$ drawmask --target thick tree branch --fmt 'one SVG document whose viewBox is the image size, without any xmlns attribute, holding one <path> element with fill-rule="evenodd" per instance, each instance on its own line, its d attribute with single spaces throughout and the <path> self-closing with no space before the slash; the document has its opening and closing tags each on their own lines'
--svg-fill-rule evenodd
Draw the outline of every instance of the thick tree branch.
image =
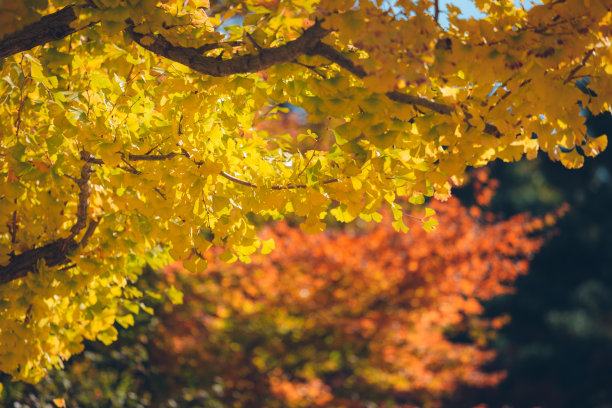
<svg viewBox="0 0 612 408">
<path fill-rule="evenodd" d="M 200 50 L 195 48 L 175 46 L 160 35 L 146 35 L 135 32 L 133 26 L 129 26 L 126 30 L 134 40 L 144 48 L 156 54 L 180 63 L 189 67 L 198 72 L 213 76 L 221 77 L 236 74 L 257 72 L 278 64 L 293 61 L 298 57 L 303 55 L 320 56 L 324 57 L 350 72 L 359 78 L 365 78 L 367 74 L 363 68 L 356 65 L 353 61 L 331 46 L 319 41 L 330 32 L 322 27 L 319 22 L 305 31 L 299 38 L 281 46 L 273 48 L 259 49 L 258 53 L 239 56 L 224 60 L 220 60 L 214 57 L 202 56 Z M 453 107 L 419 96 L 394 91 L 386 93 L 387 97 L 396 102 L 421 106 L 432 110 L 438 113 L 449 115 L 454 111 Z"/>
<path fill-rule="evenodd" d="M 89 240 L 95 231 L 100 222 L 100 220 L 92 219 L 89 224 L 87 229 L 79 244 L 84 249 L 87 245 Z"/>
<path fill-rule="evenodd" d="M 68 255 L 76 250 L 79 244 L 72 238 L 59 239 L 41 247 L 28 250 L 16 256 L 12 256 L 8 265 L 4 266 L 0 266 L 0 285 L 5 284 L 12 281 L 26 276 L 28 272 L 35 271 L 39 261 L 44 260 L 46 265 L 50 267 L 61 265 L 69 262 Z"/>
<path fill-rule="evenodd" d="M 37 46 L 61 39 L 77 31 L 77 30 L 69 25 L 78 18 L 72 6 L 69 6 L 49 15 L 43 17 L 38 21 L 25 27 L 21 30 L 6 36 L 0 39 L 0 58 L 4 58 L 30 49 Z"/>
<path fill-rule="evenodd" d="M 250 73 L 264 70 L 272 66 L 292 61 L 311 50 L 329 31 L 321 27 L 319 22 L 309 28 L 298 38 L 278 47 L 259 49 L 257 53 L 237 56 L 227 59 L 218 59 L 214 57 L 202 56 L 199 48 L 174 46 L 161 35 L 147 35 L 136 32 L 133 25 L 128 25 L 126 31 L 132 39 L 144 48 L 158 55 L 180 63 L 187 66 L 195 71 L 208 75 L 219 77 L 230 76 L 228 75 Z"/>
<path fill-rule="evenodd" d="M 52 267 L 65 264 L 70 261 L 69 256 L 75 252 L 80 246 L 84 247 L 98 225 L 99 221 L 95 220 L 91 220 L 82 240 L 78 243 L 75 239 L 76 235 L 84 229 L 87 224 L 87 216 L 88 200 L 91 192 L 89 184 L 90 175 L 93 171 L 89 162 L 86 162 L 81 169 L 81 178 L 72 178 L 79 188 L 79 198 L 76 215 L 77 219 L 71 230 L 71 235 L 67 238 L 60 238 L 41 247 L 30 249 L 18 255 L 12 255 L 9 264 L 0 267 L 0 285 L 7 283 L 26 276 L 29 271 L 36 271 L 38 263 L 43 260 L 47 266 Z"/>
</svg>

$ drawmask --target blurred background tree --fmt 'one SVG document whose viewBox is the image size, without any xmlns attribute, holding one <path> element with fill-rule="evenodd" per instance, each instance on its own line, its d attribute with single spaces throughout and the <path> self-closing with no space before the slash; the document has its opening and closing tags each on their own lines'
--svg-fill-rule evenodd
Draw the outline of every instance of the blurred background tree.
<svg viewBox="0 0 612 408">
<path fill-rule="evenodd" d="M 120 331 L 119 341 L 109 348 L 88 342 L 85 353 L 71 360 L 64 371 L 55 371 L 37 385 L 5 384 L 4 407 L 52 407 L 54 398 L 64 398 L 68 407 L 415 407 L 436 407 L 460 385 L 493 386 L 504 376 L 501 372 L 482 372 L 480 367 L 495 356 L 485 345 L 507 318 L 481 318 L 481 301 L 511 291 L 514 279 L 528 270 L 528 260 L 540 247 L 544 238 L 532 235 L 544 227 L 543 219 L 518 214 L 503 222 L 477 206 L 465 207 L 456 198 L 444 203 L 432 203 L 442 227 L 427 234 L 421 224 L 432 223 L 430 214 L 406 214 L 406 219 L 413 227 L 407 235 L 394 230 L 390 215 L 377 225 L 350 225 L 344 229 L 317 235 L 305 234 L 283 222 L 263 230 L 264 239 L 275 238 L 276 248 L 271 254 L 254 256 L 251 264 L 221 262 L 210 252 L 208 269 L 199 275 L 184 271 L 179 265 L 160 271 L 147 270 L 140 282 L 142 292 L 166 293 L 161 287 L 173 286 L 184 292 L 184 304 L 178 308 L 160 298 L 154 317 L 139 316 L 134 328 Z M 481 172 L 477 194 L 482 205 L 491 197 L 492 185 Z"/>
</svg>

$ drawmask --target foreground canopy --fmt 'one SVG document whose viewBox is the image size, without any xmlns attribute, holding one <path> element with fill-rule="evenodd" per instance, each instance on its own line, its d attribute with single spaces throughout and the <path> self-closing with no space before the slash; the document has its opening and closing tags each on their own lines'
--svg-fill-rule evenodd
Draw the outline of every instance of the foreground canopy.
<svg viewBox="0 0 612 408">
<path fill-rule="evenodd" d="M 203 1 L 112 0 L 65 1 L 25 0 L 0 5 L 0 138 L 0 218 L 0 369 L 21 379 L 37 380 L 46 368 L 79 351 L 84 337 L 110 342 L 117 335 L 112 323 L 131 324 L 131 314 L 143 308 L 142 295 L 127 282 L 135 280 L 143 263 L 163 260 L 166 252 L 192 270 L 204 267 L 204 252 L 212 245 L 226 247 L 222 260 L 244 260 L 256 250 L 270 251 L 272 244 L 256 238 L 254 225 L 263 217 L 281 218 L 288 213 L 302 217 L 301 228 L 308 233 L 322 231 L 326 214 L 346 223 L 357 217 L 379 221 L 382 204 L 392 207 L 396 228 L 406 230 L 397 196 L 407 196 L 413 204 L 423 203 L 425 196 L 448 197 L 452 181 L 460 183 L 468 166 L 482 166 L 498 158 L 508 161 L 535 157 L 540 149 L 569 167 L 579 167 L 586 156 L 594 156 L 607 146 L 606 136 L 588 137 L 579 113 L 583 107 L 596 114 L 610 109 L 612 86 L 612 6 L 606 0 L 557 0 L 519 9 L 510 1 L 477 0 L 484 19 L 462 18 L 459 8 L 430 1 L 253 0 L 210 3 Z M 283 133 L 263 124 L 279 119 L 287 107 L 298 107 L 318 131 Z"/>
</svg>

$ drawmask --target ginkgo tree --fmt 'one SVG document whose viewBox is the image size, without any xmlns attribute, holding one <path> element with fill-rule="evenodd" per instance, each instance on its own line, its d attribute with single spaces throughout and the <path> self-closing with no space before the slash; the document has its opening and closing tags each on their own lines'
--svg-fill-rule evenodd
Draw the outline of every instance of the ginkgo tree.
<svg viewBox="0 0 612 408">
<path fill-rule="evenodd" d="M 205 251 L 213 245 L 225 248 L 220 259 L 246 261 L 256 250 L 269 251 L 272 244 L 259 241 L 254 224 L 259 217 L 280 218 L 289 213 L 301 217 L 304 232 L 321 232 L 328 214 L 345 223 L 357 217 L 380 222 L 382 205 L 391 207 L 397 229 L 407 230 L 398 195 L 420 205 L 427 196 L 448 197 L 452 182 L 460 183 L 468 166 L 480 167 L 497 158 L 508 161 L 535 157 L 540 149 L 570 168 L 604 149 L 608 139 L 588 137 L 579 114 L 581 106 L 596 114 L 610 109 L 612 86 L 612 7 L 607 0 L 556 0 L 518 8 L 512 1 L 476 0 L 484 19 L 462 19 L 458 8 L 449 4 L 443 11 L 436 1 L 256 0 L 219 2 L 172 0 L 22 0 L 0 4 L 0 138 L 0 266 L 0 369 L 24 380 L 37 381 L 45 371 L 81 349 L 84 338 L 110 342 L 116 337 L 114 322 L 130 325 L 133 313 L 146 308 L 140 292 L 131 286 L 144 262 L 163 263 L 170 257 L 195 270 L 205 267 Z M 296 136 L 271 133 L 256 125 L 264 120 L 272 120 L 289 104 L 303 109 L 312 123 L 327 121 L 320 132 L 305 131 Z M 588 77 L 590 90 L 583 94 L 573 82 Z M 440 13 L 447 13 L 449 24 L 445 29 L 438 23 Z"/>
</svg>

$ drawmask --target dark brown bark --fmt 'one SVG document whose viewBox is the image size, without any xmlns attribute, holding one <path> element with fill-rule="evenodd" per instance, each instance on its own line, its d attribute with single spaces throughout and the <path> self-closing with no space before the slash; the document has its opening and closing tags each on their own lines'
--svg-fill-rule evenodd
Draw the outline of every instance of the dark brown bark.
<svg viewBox="0 0 612 408">
<path fill-rule="evenodd" d="M 73 238 L 67 239 L 59 239 L 41 247 L 28 250 L 18 255 L 12 257 L 8 265 L 4 266 L 0 266 L 0 285 L 1 285 L 26 276 L 28 272 L 35 271 L 37 265 L 40 260 L 44 260 L 47 266 L 53 267 L 65 264 L 69 262 L 68 255 L 72 253 L 80 246 Z"/>
<path fill-rule="evenodd" d="M 39 261 L 44 260 L 47 266 L 53 267 L 65 264 L 70 261 L 69 256 L 77 251 L 79 246 L 84 247 L 98 225 L 98 220 L 91 220 L 82 240 L 78 242 L 73 238 L 82 231 L 87 226 L 87 220 L 88 200 L 91 192 L 89 184 L 90 177 L 93 172 L 90 162 L 86 162 L 81 169 L 81 178 L 72 178 L 79 188 L 79 200 L 77 210 L 77 219 L 71 230 L 71 235 L 67 238 L 60 238 L 41 247 L 30 249 L 18 255 L 12 255 L 8 264 L 4 266 L 0 266 L 0 285 L 7 283 L 26 276 L 29 271 L 35 272 Z M 16 225 L 12 228 L 16 229 Z"/>
<path fill-rule="evenodd" d="M 69 25 L 77 19 L 76 13 L 71 5 L 51 14 L 43 17 L 38 21 L 25 27 L 21 30 L 6 36 L 0 39 L 0 58 L 4 58 L 30 49 L 34 47 L 64 38 L 77 31 Z"/>
<path fill-rule="evenodd" d="M 179 47 L 172 44 L 160 35 L 146 35 L 135 32 L 133 25 L 128 25 L 127 32 L 133 40 L 146 49 L 158 55 L 183 64 L 200 73 L 217 77 L 222 77 L 237 74 L 245 74 L 264 70 L 272 66 L 292 61 L 310 52 L 329 31 L 323 28 L 317 23 L 308 29 L 298 38 L 278 47 L 259 49 L 257 53 L 237 56 L 227 59 L 218 59 L 214 57 L 203 56 L 200 49 L 188 47 Z"/>
</svg>

